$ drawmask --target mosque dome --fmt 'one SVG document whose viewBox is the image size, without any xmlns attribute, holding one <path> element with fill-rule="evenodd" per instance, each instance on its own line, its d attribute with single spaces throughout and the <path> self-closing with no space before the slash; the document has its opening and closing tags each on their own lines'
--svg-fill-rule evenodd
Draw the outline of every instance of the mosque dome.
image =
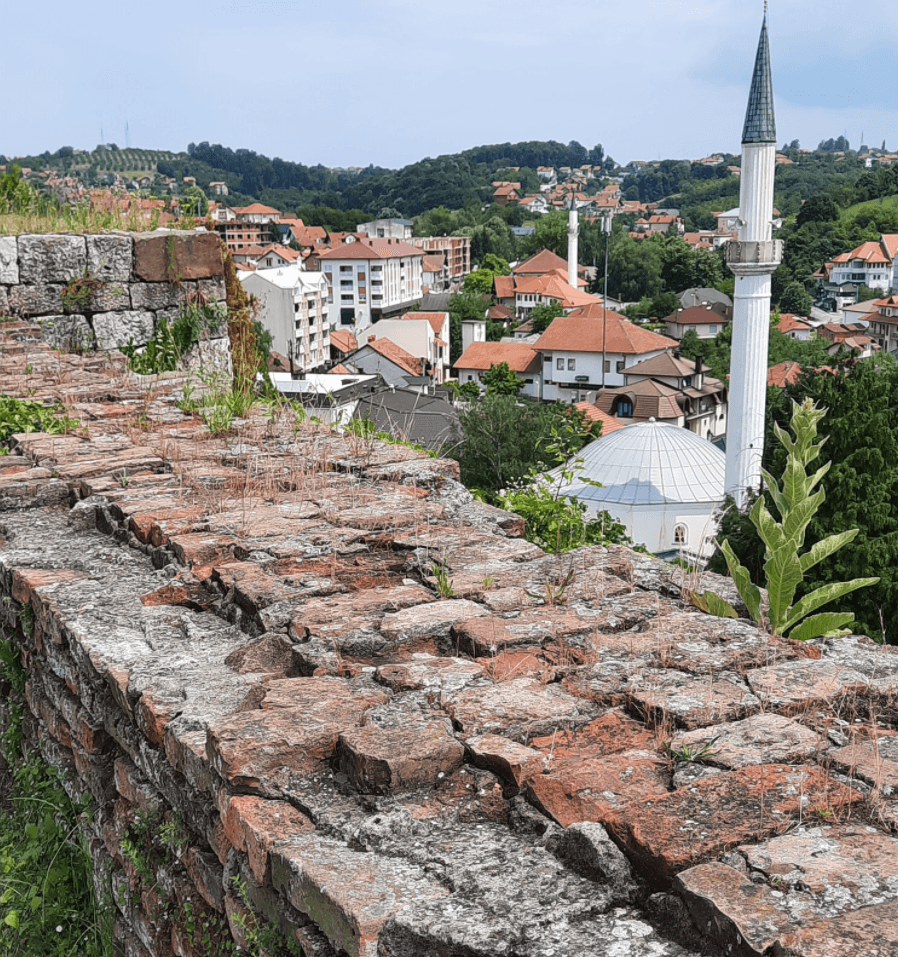
<svg viewBox="0 0 898 957">
<path fill-rule="evenodd" d="M 572 481 L 561 486 L 560 492 L 602 509 L 615 505 L 629 507 L 649 506 L 719 504 L 724 498 L 726 456 L 717 447 L 688 430 L 674 425 L 651 421 L 627 426 L 588 445 L 563 468 L 576 470 Z M 556 481 L 560 478 L 561 468 L 549 473 Z M 584 480 L 601 483 L 601 488 L 588 484 Z"/>
</svg>

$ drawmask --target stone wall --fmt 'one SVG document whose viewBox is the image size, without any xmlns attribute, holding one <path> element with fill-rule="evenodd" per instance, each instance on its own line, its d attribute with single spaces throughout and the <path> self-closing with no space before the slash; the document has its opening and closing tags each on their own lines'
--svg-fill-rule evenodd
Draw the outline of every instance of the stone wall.
<svg viewBox="0 0 898 957">
<path fill-rule="evenodd" d="M 217 235 L 203 231 L 190 233 L 160 230 L 146 234 L 57 235 L 39 234 L 0 237 L 0 314 L 33 321 L 41 328 L 45 340 L 56 348 L 84 350 L 112 350 L 131 342 L 140 347 L 153 337 L 159 318 L 176 319 L 183 303 L 199 294 L 209 302 L 222 302 L 225 298 L 221 244 Z"/>
<path fill-rule="evenodd" d="M 712 619 L 683 603 L 681 570 L 622 548 L 591 548 L 553 557 L 523 539 L 521 519 L 476 502 L 457 481 L 456 464 L 281 417 L 251 415 L 229 434 L 211 435 L 163 382 L 151 394 L 87 357 L 57 354 L 0 330 L 0 377 L 17 385 L 22 365 L 41 370 L 40 396 L 63 398 L 81 427 L 66 435 L 18 435 L 0 465 L 0 609 L 28 670 L 24 705 L 30 742 L 63 772 L 71 794 L 92 793 L 97 811 L 85 828 L 97 866 L 111 873 L 118 942 L 128 957 L 218 957 L 232 940 L 261 952 L 244 934 L 256 919 L 275 925 L 310 957 L 690 957 L 715 954 L 832 957 L 894 955 L 898 939 L 898 732 L 898 651 L 853 636 L 800 646 L 764 635 L 748 621 Z M 731 582 L 708 575 L 704 584 L 733 598 Z"/>
</svg>

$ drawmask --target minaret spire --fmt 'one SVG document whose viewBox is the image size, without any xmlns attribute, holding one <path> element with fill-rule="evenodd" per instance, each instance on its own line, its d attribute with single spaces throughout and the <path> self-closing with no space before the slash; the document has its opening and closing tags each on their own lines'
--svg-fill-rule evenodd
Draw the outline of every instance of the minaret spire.
<svg viewBox="0 0 898 957">
<path fill-rule="evenodd" d="M 772 238 L 776 138 L 766 6 L 752 79 L 742 138 L 742 163 L 740 181 L 740 225 L 737 239 L 727 245 L 727 264 L 735 276 L 732 349 L 727 434 L 726 492 L 734 497 L 739 506 L 744 504 L 747 490 L 760 490 L 763 449 L 772 274 L 782 260 L 782 242 Z"/>
<path fill-rule="evenodd" d="M 579 221 L 575 197 L 572 193 L 570 200 L 568 230 L 568 282 L 573 288 L 578 289 L 578 247 Z"/>
</svg>

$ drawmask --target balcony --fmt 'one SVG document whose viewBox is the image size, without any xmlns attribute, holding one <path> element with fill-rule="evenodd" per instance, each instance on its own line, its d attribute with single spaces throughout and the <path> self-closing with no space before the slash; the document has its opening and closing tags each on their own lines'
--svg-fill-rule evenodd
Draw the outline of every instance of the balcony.
<svg viewBox="0 0 898 957">
<path fill-rule="evenodd" d="M 751 273 L 756 271 L 761 274 L 768 271 L 773 271 L 782 260 L 783 250 L 783 240 L 770 240 L 768 241 L 732 241 L 726 245 L 726 263 L 737 273 L 742 272 Z M 757 267 L 756 270 L 750 267 Z"/>
</svg>

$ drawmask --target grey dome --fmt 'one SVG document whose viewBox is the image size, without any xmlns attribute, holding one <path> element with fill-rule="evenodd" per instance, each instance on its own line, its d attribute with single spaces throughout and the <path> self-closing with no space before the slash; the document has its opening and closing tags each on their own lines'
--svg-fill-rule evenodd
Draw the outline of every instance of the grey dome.
<svg viewBox="0 0 898 957">
<path fill-rule="evenodd" d="M 565 467 L 577 471 L 573 482 L 562 484 L 561 493 L 587 502 L 629 505 L 661 505 L 669 503 L 714 503 L 723 501 L 724 496 L 726 456 L 717 447 L 684 428 L 655 422 L 627 426 L 586 446 Z M 585 484 L 583 478 L 601 483 L 601 488 Z M 557 481 L 560 476 L 560 468 L 549 474 Z"/>
</svg>

